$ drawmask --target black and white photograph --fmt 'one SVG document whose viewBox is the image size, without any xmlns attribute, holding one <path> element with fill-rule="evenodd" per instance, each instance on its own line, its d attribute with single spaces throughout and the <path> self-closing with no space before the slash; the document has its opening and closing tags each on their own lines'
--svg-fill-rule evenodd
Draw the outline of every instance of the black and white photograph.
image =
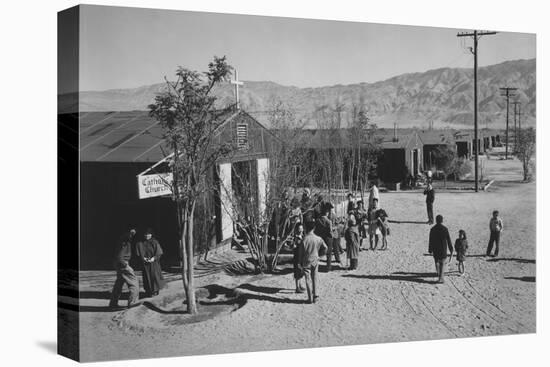
<svg viewBox="0 0 550 367">
<path fill-rule="evenodd" d="M 547 263 L 549 178 L 546 161 L 550 131 L 546 122 L 550 27 L 543 2 L 502 0 L 447 2 L 432 0 L 342 1 L 284 0 L 95 0 L 87 5 L 70 0 L 33 1 L 4 3 L 2 7 L 2 178 L 0 182 L 3 245 L 1 321 L 3 365 L 67 366 L 82 362 L 101 366 L 198 365 L 202 367 L 379 365 L 384 366 L 545 366 L 550 329 Z"/>
<path fill-rule="evenodd" d="M 59 181 L 59 188 L 71 198 L 70 207 L 59 207 L 68 228 L 58 227 L 58 351 L 80 362 L 276 350 L 536 333 L 536 133 L 537 129 L 536 34 L 486 29 L 463 29 L 89 5 L 81 5 L 58 12 L 58 174 L 75 173 L 70 180 Z"/>
</svg>

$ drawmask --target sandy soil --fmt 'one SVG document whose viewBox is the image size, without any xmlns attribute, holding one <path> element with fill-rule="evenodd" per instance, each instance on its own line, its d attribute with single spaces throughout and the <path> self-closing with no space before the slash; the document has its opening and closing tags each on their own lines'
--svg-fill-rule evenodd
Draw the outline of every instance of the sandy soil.
<svg viewBox="0 0 550 367">
<path fill-rule="evenodd" d="M 498 180 L 488 192 L 449 192 L 436 194 L 435 213 L 443 215 L 454 242 L 460 228 L 468 233 L 471 253 L 466 262 L 466 277 L 458 276 L 455 258 L 449 266 L 445 284 L 434 284 L 435 278 L 433 260 L 427 253 L 428 224 L 415 223 L 392 224 L 388 251 L 361 252 L 358 271 L 339 270 L 320 274 L 320 302 L 313 305 L 305 303 L 306 295 L 294 293 L 292 274 L 283 268 L 283 274 L 259 276 L 213 273 L 200 279 L 199 284 L 207 286 L 201 293 L 205 300 L 217 304 L 208 316 L 185 322 L 187 316 L 174 312 L 165 312 L 175 304 L 170 297 L 181 285 L 175 281 L 161 294 L 160 301 L 119 312 L 84 312 L 80 313 L 81 333 L 81 357 L 83 361 L 301 348 L 402 341 L 526 333 L 535 333 L 535 184 L 509 182 L 521 179 L 519 162 L 488 160 L 485 167 L 488 173 Z M 426 217 L 423 195 L 416 193 L 381 193 L 381 203 L 393 220 L 408 222 L 424 221 Z M 483 257 L 488 239 L 488 222 L 493 209 L 499 209 L 505 225 L 499 258 Z M 223 301 L 234 295 L 238 295 L 238 302 Z M 499 172 L 507 176 L 499 182 Z"/>
</svg>

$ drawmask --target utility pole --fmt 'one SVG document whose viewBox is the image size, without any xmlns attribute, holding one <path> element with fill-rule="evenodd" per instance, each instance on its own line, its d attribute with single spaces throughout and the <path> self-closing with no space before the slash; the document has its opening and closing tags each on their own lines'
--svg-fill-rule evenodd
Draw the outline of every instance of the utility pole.
<svg viewBox="0 0 550 367">
<path fill-rule="evenodd" d="M 517 122 L 518 112 L 518 107 L 522 106 L 520 101 L 515 101 L 511 103 L 514 105 L 514 152 L 517 152 L 518 136 Z"/>
<path fill-rule="evenodd" d="M 474 47 L 469 49 L 474 56 L 474 125 L 475 155 L 475 192 L 478 192 L 479 188 L 478 170 L 479 162 L 479 153 L 478 130 L 478 101 L 477 94 L 478 90 L 477 83 L 477 71 L 478 41 L 481 36 L 488 35 L 493 35 L 498 32 L 485 31 L 481 31 L 475 30 L 472 32 L 461 32 L 457 34 L 457 37 L 472 37 L 474 41 Z"/>
<path fill-rule="evenodd" d="M 508 155 L 509 135 L 509 101 L 510 97 L 515 95 L 514 93 L 517 89 L 518 88 L 506 87 L 502 87 L 500 88 L 501 92 L 501 96 L 507 97 L 506 98 L 506 138 L 506 142 L 505 159 L 508 159 Z"/>
<path fill-rule="evenodd" d="M 521 102 L 519 102 L 518 105 L 518 133 L 519 139 L 518 141 L 521 145 L 521 133 L 522 135 L 521 126 Z"/>
<path fill-rule="evenodd" d="M 521 102 L 518 106 L 518 131 L 520 135 L 521 133 L 521 113 L 522 115 L 521 110 Z"/>
</svg>

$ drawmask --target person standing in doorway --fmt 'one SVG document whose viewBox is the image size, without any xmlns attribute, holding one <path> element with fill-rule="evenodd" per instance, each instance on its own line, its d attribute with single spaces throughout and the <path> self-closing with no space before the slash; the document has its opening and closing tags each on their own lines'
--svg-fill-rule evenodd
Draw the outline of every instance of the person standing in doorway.
<svg viewBox="0 0 550 367">
<path fill-rule="evenodd" d="M 148 298 L 159 294 L 159 290 L 165 285 L 162 276 L 162 272 L 160 263 L 160 259 L 163 253 L 162 249 L 158 241 L 153 236 L 153 231 L 150 229 L 146 229 L 144 236 L 144 241 L 138 243 L 136 247 L 137 256 L 138 256 L 142 263 L 143 269 L 143 279 L 144 289 Z"/>
<path fill-rule="evenodd" d="M 492 249 L 494 243 L 495 247 L 495 251 L 493 256 L 498 256 L 499 252 L 500 235 L 503 229 L 503 224 L 502 220 L 499 216 L 499 211 L 495 209 L 489 223 L 490 237 L 486 253 L 486 256 L 491 256 Z"/>
<path fill-rule="evenodd" d="M 323 239 L 318 236 L 314 233 L 315 224 L 312 222 L 306 222 L 305 225 L 306 234 L 303 241 L 299 247 L 299 262 L 304 274 L 308 299 L 308 303 L 315 303 L 319 297 L 318 292 L 319 288 L 318 273 L 319 252 L 324 250 L 328 253 L 327 247 Z"/>
<path fill-rule="evenodd" d="M 120 238 L 117 244 L 115 259 L 116 279 L 112 291 L 109 307 L 118 307 L 118 303 L 124 284 L 128 286 L 129 291 L 128 308 L 137 303 L 139 296 L 139 282 L 134 270 L 129 264 L 132 254 L 132 244 L 136 234 L 136 230 L 132 228 Z"/>
<path fill-rule="evenodd" d="M 429 236 L 429 253 L 433 256 L 435 264 L 436 271 L 438 278 L 438 283 L 444 283 L 444 276 L 445 262 L 447 258 L 447 248 L 450 252 L 449 261 L 451 260 L 453 252 L 453 247 L 448 229 L 443 224 L 443 215 L 437 215 L 436 220 L 436 224 L 431 228 Z"/>
<path fill-rule="evenodd" d="M 433 204 L 435 200 L 435 192 L 431 183 L 432 182 L 428 183 L 427 187 L 424 192 L 424 195 L 426 195 L 426 203 L 428 219 L 428 224 L 431 225 L 433 224 Z"/>
</svg>

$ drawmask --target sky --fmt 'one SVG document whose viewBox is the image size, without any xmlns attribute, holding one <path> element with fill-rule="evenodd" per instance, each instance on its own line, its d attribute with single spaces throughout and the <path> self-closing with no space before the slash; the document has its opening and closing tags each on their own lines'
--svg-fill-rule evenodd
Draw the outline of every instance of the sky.
<svg viewBox="0 0 550 367">
<path fill-rule="evenodd" d="M 87 6 L 81 8 L 80 39 L 80 90 L 100 90 L 137 87 L 162 82 L 165 75 L 170 78 L 179 65 L 203 72 L 214 56 L 227 56 L 228 62 L 238 70 L 240 79 L 247 81 L 271 81 L 284 85 L 310 87 L 378 81 L 409 72 L 419 72 L 442 67 L 473 67 L 473 56 L 466 48 L 474 43 L 470 38 L 457 38 L 457 32 L 466 30 L 458 29 L 288 18 L 115 7 Z M 535 34 L 502 32 L 496 35 L 481 37 L 479 44 L 479 66 L 499 63 L 508 60 L 536 58 Z"/>
</svg>

